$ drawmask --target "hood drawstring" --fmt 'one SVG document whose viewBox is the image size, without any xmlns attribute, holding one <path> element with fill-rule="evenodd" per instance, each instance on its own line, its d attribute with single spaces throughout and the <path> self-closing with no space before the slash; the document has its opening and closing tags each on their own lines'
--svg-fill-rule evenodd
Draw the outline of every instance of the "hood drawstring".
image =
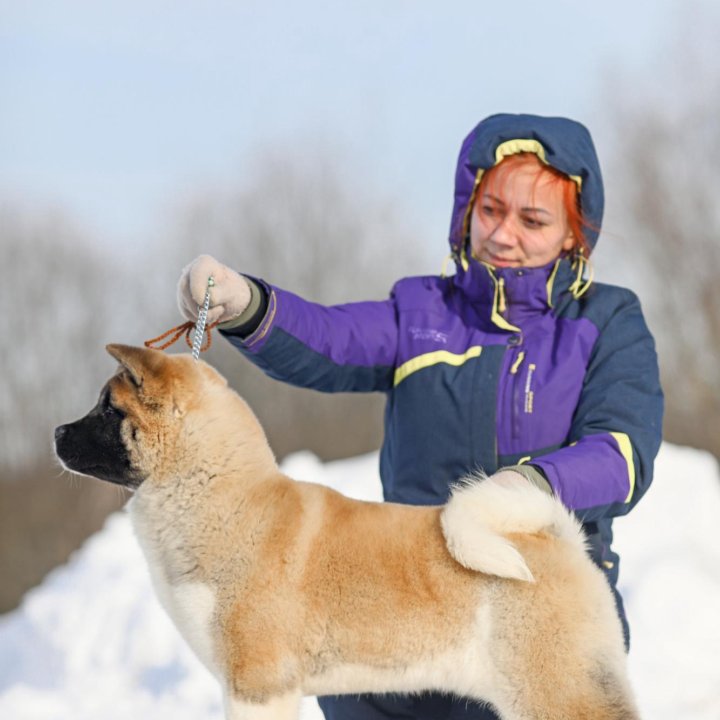
<svg viewBox="0 0 720 720">
<path fill-rule="evenodd" d="M 441 278 L 444 279 L 448 277 L 447 272 L 448 265 L 454 258 L 454 254 L 451 252 L 444 258 L 441 269 L 440 274 Z"/>
<path fill-rule="evenodd" d="M 505 291 L 505 282 L 504 278 L 500 278 L 497 283 L 497 293 L 498 297 L 497 302 L 497 308 L 498 312 L 502 314 L 506 312 L 507 306 Z"/>
<path fill-rule="evenodd" d="M 491 264 L 480 261 L 486 269 L 494 284 L 494 290 L 491 320 L 494 324 L 502 329 L 517 332 L 521 332 L 520 328 L 508 322 L 502 315 L 507 309 L 507 304 L 504 278 L 497 278 L 494 271 L 495 269 Z"/>
<path fill-rule="evenodd" d="M 593 281 L 594 275 L 594 269 L 588 258 L 586 258 L 582 248 L 575 253 L 571 267 L 576 273 L 576 277 L 572 284 L 568 288 L 575 299 L 579 299 L 582 295 L 586 293 Z M 586 268 L 588 273 L 588 277 L 584 279 Z"/>
<path fill-rule="evenodd" d="M 448 277 L 447 269 L 450 262 L 453 261 L 462 268 L 463 271 L 468 271 L 469 265 L 464 250 L 459 257 L 453 250 L 443 260 L 440 275 L 442 279 Z"/>
</svg>

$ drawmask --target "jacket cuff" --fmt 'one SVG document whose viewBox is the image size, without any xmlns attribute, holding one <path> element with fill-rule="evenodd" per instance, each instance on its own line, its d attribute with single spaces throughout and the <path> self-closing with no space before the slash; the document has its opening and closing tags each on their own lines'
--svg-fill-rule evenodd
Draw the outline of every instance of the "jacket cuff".
<svg viewBox="0 0 720 720">
<path fill-rule="evenodd" d="M 248 284 L 251 294 L 251 299 L 246 309 L 239 315 L 229 320 L 218 325 L 218 329 L 225 333 L 238 336 L 244 338 L 253 333 L 261 323 L 267 311 L 268 305 L 268 298 L 265 289 L 250 278 L 243 276 Z"/>
<path fill-rule="evenodd" d="M 532 465 L 526 464 L 522 464 L 500 468 L 503 470 L 513 471 L 519 473 L 527 480 L 548 494 L 552 495 L 553 491 L 551 486 L 544 474 L 540 469 Z"/>
</svg>

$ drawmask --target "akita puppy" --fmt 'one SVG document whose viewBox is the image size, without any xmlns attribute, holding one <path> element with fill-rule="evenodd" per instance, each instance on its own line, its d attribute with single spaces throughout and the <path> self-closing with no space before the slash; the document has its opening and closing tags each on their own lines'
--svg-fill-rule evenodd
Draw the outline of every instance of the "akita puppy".
<svg viewBox="0 0 720 720">
<path fill-rule="evenodd" d="M 122 366 L 103 389 L 98 405 L 84 418 L 56 429 L 56 453 L 68 469 L 134 489 L 130 514 L 160 600 L 194 651 L 221 683 L 228 720 L 289 720 L 297 717 L 301 695 L 442 691 L 491 703 L 505 720 L 628 720 L 638 717 L 627 679 L 622 633 L 608 582 L 588 557 L 579 525 L 559 501 L 521 479 L 511 488 L 480 478 L 463 480 L 444 507 L 419 507 L 357 501 L 321 485 L 295 481 L 280 472 L 259 423 L 247 405 L 210 366 L 187 355 L 170 356 L 157 351 L 110 344 L 108 351 Z"/>
</svg>

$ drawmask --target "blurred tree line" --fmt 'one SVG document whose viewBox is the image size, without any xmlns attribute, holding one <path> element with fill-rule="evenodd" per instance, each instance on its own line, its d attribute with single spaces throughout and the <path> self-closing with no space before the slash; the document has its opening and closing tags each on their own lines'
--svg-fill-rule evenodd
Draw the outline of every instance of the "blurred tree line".
<svg viewBox="0 0 720 720">
<path fill-rule="evenodd" d="M 717 56 L 717 30 L 720 25 L 720 14 L 691 2 L 683 6 L 673 38 L 652 65 L 652 81 L 627 74 L 623 68 L 613 75 L 606 102 L 612 152 L 605 163 L 611 207 L 602 244 L 611 243 L 613 263 L 611 278 L 640 292 L 648 323 L 656 338 L 666 403 L 665 438 L 675 443 L 708 450 L 720 459 L 720 202 L 720 65 L 706 61 Z"/>
</svg>

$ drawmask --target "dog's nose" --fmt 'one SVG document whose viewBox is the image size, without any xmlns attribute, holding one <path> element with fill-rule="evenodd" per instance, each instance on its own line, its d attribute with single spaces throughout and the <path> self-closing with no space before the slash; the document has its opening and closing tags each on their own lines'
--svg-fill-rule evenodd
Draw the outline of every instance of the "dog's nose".
<svg viewBox="0 0 720 720">
<path fill-rule="evenodd" d="M 56 443 L 62 439 L 66 433 L 67 429 L 67 425 L 63 425 L 56 427 L 54 434 Z"/>
</svg>

